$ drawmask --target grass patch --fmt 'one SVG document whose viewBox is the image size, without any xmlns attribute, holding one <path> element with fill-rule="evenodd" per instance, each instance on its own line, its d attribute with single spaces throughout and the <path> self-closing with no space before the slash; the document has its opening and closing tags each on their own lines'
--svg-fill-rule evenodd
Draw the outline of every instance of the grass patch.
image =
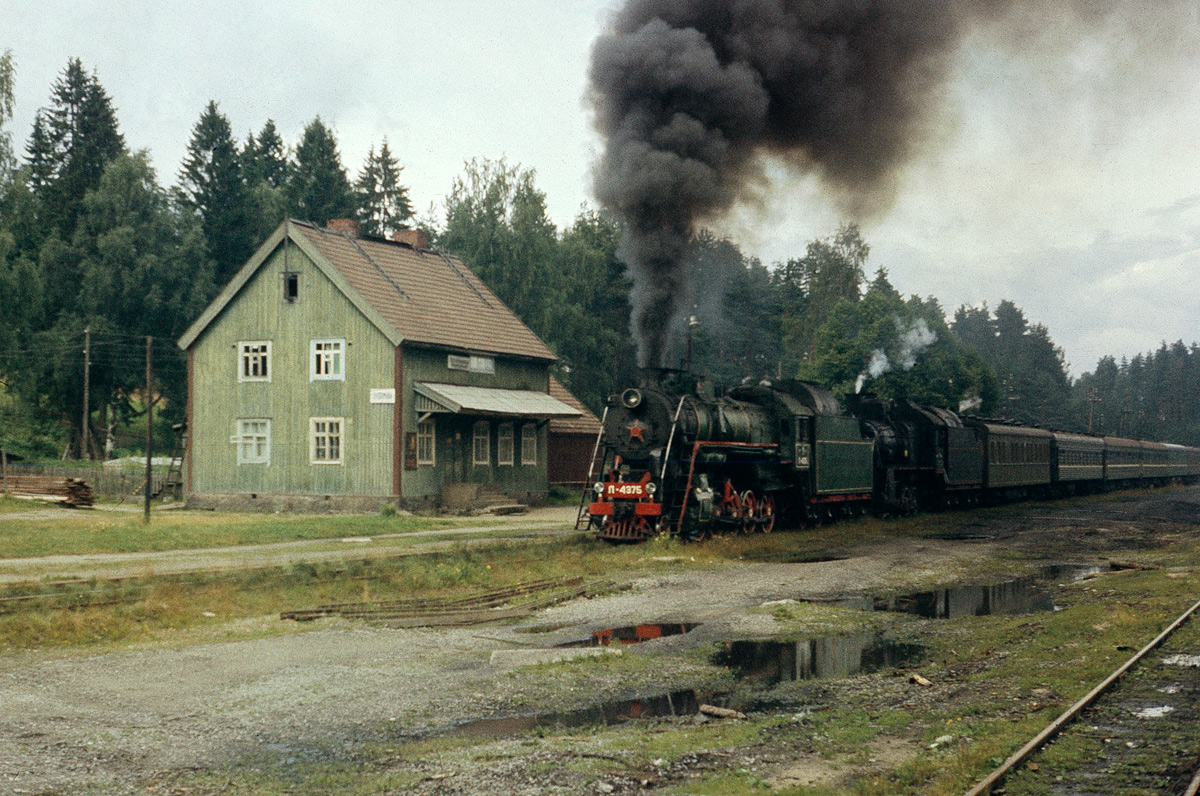
<svg viewBox="0 0 1200 796">
<path fill-rule="evenodd" d="M 97 579 L 71 584 L 25 584 L 0 590 L 0 598 L 35 597 L 29 600 L 0 600 L 0 651 L 163 640 L 182 629 L 333 603 L 383 601 L 415 596 L 450 599 L 528 581 L 575 576 L 598 579 L 626 578 L 670 564 L 643 561 L 635 550 L 572 538 L 533 542 L 460 545 L 447 551 L 404 556 L 312 563 L 260 569 L 154 575 L 111 581 Z M 280 621 L 280 633 L 293 625 Z"/>
<path fill-rule="evenodd" d="M 287 541 L 333 539 L 349 536 L 370 536 L 454 527 L 456 523 L 435 518 L 371 515 L 317 516 L 275 515 L 177 511 L 153 514 L 151 524 L 143 523 L 142 513 L 120 510 L 78 511 L 70 517 L 5 519 L 0 512 L 0 558 L 18 558 L 52 555 L 119 553 L 195 549 L 274 543 Z M 3 498 L 0 507 L 15 502 L 26 512 L 41 504 Z"/>
<path fill-rule="evenodd" d="M 45 501 L 22 499 L 16 498 L 4 493 L 0 493 L 0 515 L 16 513 L 35 512 L 43 509 L 54 508 L 55 505 Z"/>
</svg>

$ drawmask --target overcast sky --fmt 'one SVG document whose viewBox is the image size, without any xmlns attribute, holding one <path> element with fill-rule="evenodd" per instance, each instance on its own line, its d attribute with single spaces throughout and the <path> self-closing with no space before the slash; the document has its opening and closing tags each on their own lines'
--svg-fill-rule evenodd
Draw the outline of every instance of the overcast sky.
<svg viewBox="0 0 1200 796">
<path fill-rule="evenodd" d="M 583 100 L 590 44 L 617 3 L 613 0 L 407 0 L 403 2 L 259 2 L 240 10 L 224 2 L 0 0 L 0 50 L 12 49 L 17 66 L 15 136 L 22 152 L 36 110 L 48 104 L 51 85 L 72 56 L 95 73 L 113 100 L 127 145 L 149 150 L 163 184 L 173 184 L 192 128 L 209 99 L 216 101 L 241 138 L 273 118 L 288 145 L 294 145 L 304 125 L 317 115 L 333 127 L 352 177 L 370 148 L 387 138 L 418 210 L 436 209 L 469 158 L 500 158 L 535 169 L 555 223 L 565 227 L 591 197 L 589 171 L 600 147 Z M 869 268 L 886 267 L 900 292 L 936 296 L 946 308 L 1012 299 L 1064 349 L 1074 375 L 1092 369 L 1101 355 L 1131 356 L 1175 340 L 1200 341 L 1200 20 L 1194 12 L 1171 32 L 1173 58 L 1149 60 L 1124 36 L 1102 31 L 1053 42 L 1054 59 L 1019 57 L 974 40 L 960 52 L 937 141 L 910 166 L 891 212 L 862 226 L 872 250 Z M 808 240 L 833 233 L 841 220 L 814 183 L 774 169 L 777 180 L 763 209 L 740 212 L 721 230 L 768 264 L 802 254 Z"/>
</svg>

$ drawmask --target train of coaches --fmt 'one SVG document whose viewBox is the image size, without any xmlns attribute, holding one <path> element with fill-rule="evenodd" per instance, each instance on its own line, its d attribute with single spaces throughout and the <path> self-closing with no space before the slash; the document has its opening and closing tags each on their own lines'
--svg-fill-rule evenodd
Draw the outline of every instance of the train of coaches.
<svg viewBox="0 0 1200 796">
<path fill-rule="evenodd" d="M 716 398 L 685 374 L 656 372 L 645 375 L 641 383 L 610 398 L 604 412 L 589 518 L 599 537 L 611 541 L 640 541 L 665 532 L 692 539 L 723 532 L 772 531 L 778 524 L 803 525 L 867 513 L 898 514 L 1018 499 L 1200 481 L 1200 448 L 1117 437 L 1070 433 L 959 415 L 947 409 L 862 395 L 846 395 L 844 411 L 831 393 L 813 384 L 793 380 L 739 386 Z"/>
</svg>

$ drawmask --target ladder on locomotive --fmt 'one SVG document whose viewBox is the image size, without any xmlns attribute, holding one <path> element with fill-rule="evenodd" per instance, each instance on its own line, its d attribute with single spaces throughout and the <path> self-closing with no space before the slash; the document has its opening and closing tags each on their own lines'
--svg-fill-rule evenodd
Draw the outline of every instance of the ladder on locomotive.
<svg viewBox="0 0 1200 796">
<path fill-rule="evenodd" d="M 593 488 L 593 479 L 598 471 L 602 474 L 607 454 L 606 449 L 603 445 L 604 428 L 609 409 L 606 405 L 602 414 L 600 427 L 589 464 L 588 474 L 583 486 L 575 524 L 575 530 L 584 530 L 590 523 L 590 516 L 588 511 L 589 497 Z"/>
</svg>

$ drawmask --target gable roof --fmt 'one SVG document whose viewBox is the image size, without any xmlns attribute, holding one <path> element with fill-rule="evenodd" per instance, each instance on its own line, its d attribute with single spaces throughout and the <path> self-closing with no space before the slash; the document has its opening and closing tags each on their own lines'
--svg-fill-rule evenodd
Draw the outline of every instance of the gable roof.
<svg viewBox="0 0 1200 796">
<path fill-rule="evenodd" d="M 436 251 L 372 237 L 360 237 L 324 229 L 301 221 L 287 220 L 275 231 L 177 343 L 181 348 L 188 349 L 285 239 L 298 246 L 359 310 L 394 344 L 411 343 L 552 361 L 557 357 L 460 259 Z"/>
<path fill-rule="evenodd" d="M 580 415 L 573 417 L 556 417 L 551 419 L 549 423 L 550 432 L 556 434 L 585 434 L 593 437 L 598 434 L 601 426 L 599 419 L 552 374 L 549 380 L 549 395 L 579 411 Z"/>
</svg>

